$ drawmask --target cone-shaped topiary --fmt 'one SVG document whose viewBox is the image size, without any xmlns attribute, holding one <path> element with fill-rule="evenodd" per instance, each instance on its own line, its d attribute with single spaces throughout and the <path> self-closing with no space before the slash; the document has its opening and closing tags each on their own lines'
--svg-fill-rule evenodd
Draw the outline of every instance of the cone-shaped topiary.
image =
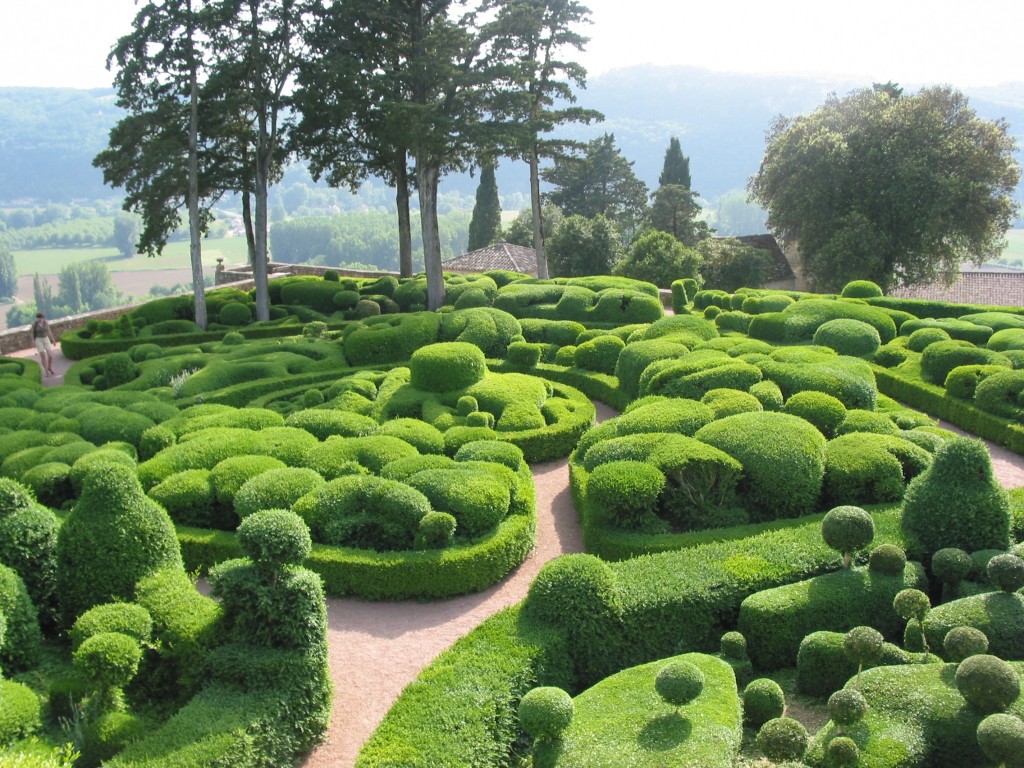
<svg viewBox="0 0 1024 768">
<path fill-rule="evenodd" d="M 822 521 L 822 535 L 828 546 L 843 553 L 845 569 L 851 566 L 853 552 L 867 546 L 874 537 L 874 525 L 872 517 L 866 510 L 853 506 L 840 506 L 829 511 Z"/>
<path fill-rule="evenodd" d="M 182 560 L 173 524 L 164 509 L 144 495 L 133 468 L 111 463 L 100 465 L 86 476 L 81 497 L 60 530 L 57 543 L 58 581 L 58 600 L 63 626 L 70 626 L 79 615 L 93 606 L 113 600 L 132 600 L 136 583 L 142 578 L 162 568 L 182 568 Z"/>
<path fill-rule="evenodd" d="M 521 700 L 518 711 L 519 723 L 525 733 L 535 739 L 549 739 L 556 738 L 570 725 L 574 712 L 574 704 L 570 694 L 557 687 L 548 686 L 535 688 L 527 692 Z"/>
<path fill-rule="evenodd" d="M 1010 543 L 1009 499 L 1007 493 L 993 476 L 990 457 L 985 444 L 978 439 L 955 437 L 943 444 L 935 454 L 933 464 L 910 482 L 905 495 L 902 522 L 903 528 L 920 542 L 920 555 L 929 556 L 944 548 L 955 547 L 971 552 L 986 549 L 1006 550 Z"/>
<path fill-rule="evenodd" d="M 958 665 L 955 678 L 958 690 L 967 701 L 978 710 L 987 714 L 1003 711 L 1020 695 L 1021 686 L 1019 677 L 1011 665 L 998 657 L 984 654 L 978 654 L 967 658 Z"/>
<path fill-rule="evenodd" d="M 978 725 L 977 736 L 978 743 L 985 755 L 1000 766 L 1014 765 L 1018 764 L 1024 754 L 1024 721 L 1017 717 L 1009 714 L 997 713 L 988 716 Z"/>
<path fill-rule="evenodd" d="M 988 650 L 988 638 L 982 631 L 970 626 L 960 626 L 952 629 L 947 633 L 943 641 L 943 648 L 944 658 L 951 663 L 959 663 L 971 656 L 985 654 Z"/>
<path fill-rule="evenodd" d="M 682 661 L 675 661 L 667 664 L 658 671 L 655 678 L 655 688 L 661 698 L 669 704 L 678 707 L 686 705 L 699 696 L 703 690 L 705 681 L 704 676 L 700 669 L 690 662 Z"/>
</svg>

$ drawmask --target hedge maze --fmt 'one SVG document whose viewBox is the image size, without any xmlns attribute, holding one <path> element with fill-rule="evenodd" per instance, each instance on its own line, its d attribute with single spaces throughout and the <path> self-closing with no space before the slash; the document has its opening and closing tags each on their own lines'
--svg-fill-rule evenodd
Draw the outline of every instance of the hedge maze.
<svg viewBox="0 0 1024 768">
<path fill-rule="evenodd" d="M 745 765 L 760 757 L 806 767 L 1017 765 L 1024 754 L 1024 547 L 1024 500 L 997 484 L 983 443 L 937 427 L 937 416 L 1021 453 L 1024 441 L 1024 314 L 1014 309 L 893 300 L 861 280 L 833 296 L 751 290 L 702 292 L 692 280 L 673 285 L 673 315 L 666 317 L 654 286 L 614 277 L 538 280 L 498 272 L 448 278 L 448 305 L 426 313 L 424 280 L 289 277 L 272 283 L 272 320 L 254 323 L 250 294 L 230 288 L 209 292 L 210 328 L 195 326 L 187 298 L 161 299 L 61 338 L 66 355 L 78 359 L 61 387 L 43 388 L 33 361 L 0 359 L 0 747 L 37 765 L 67 765 L 69 739 L 82 766 L 294 765 L 324 735 L 330 706 L 324 595 L 355 595 L 366 599 L 439 598 L 486 589 L 515 568 L 533 547 L 537 510 L 529 464 L 566 457 L 587 552 L 545 565 L 523 602 L 492 617 L 442 655 L 404 692 L 358 758 L 359 767 Z M 808 730 L 785 706 L 796 695 L 816 701 L 828 724 Z M 618 407 L 621 414 L 595 427 L 593 399 Z M 195 573 L 206 573 L 212 594 L 196 591 Z"/>
</svg>

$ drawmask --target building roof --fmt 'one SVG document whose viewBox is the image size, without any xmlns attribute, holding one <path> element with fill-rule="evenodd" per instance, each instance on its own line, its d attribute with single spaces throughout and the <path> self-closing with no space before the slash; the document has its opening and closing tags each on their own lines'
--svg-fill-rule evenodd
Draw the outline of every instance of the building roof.
<svg viewBox="0 0 1024 768">
<path fill-rule="evenodd" d="M 891 291 L 891 295 L 906 298 L 992 306 L 1020 307 L 1024 305 L 1024 271 L 963 271 L 951 287 L 940 283 L 925 285 L 902 286 Z"/>
<path fill-rule="evenodd" d="M 454 272 L 477 273 L 493 270 L 509 270 L 537 277 L 537 262 L 535 249 L 507 243 L 501 240 L 496 243 L 442 262 L 442 270 Z"/>
</svg>

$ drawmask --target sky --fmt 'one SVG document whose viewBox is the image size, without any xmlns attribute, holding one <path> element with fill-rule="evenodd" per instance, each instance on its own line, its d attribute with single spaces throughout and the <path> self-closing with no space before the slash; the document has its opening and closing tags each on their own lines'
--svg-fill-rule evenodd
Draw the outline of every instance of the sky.
<svg viewBox="0 0 1024 768">
<path fill-rule="evenodd" d="M 1024 30 L 1024 3 L 1019 0 L 858 0 L 846 3 L 827 0 L 581 0 L 592 12 L 592 23 L 584 29 L 591 39 L 585 53 L 577 57 L 592 77 L 614 69 L 637 64 L 682 65 L 727 72 L 810 75 L 825 78 L 871 82 L 891 80 L 907 86 L 949 83 L 961 89 L 1024 81 L 1021 35 Z M 113 75 L 105 69 L 106 57 L 117 38 L 128 31 L 136 10 L 135 0 L 0 0 L 0 85 L 89 88 L 110 87 Z"/>
</svg>

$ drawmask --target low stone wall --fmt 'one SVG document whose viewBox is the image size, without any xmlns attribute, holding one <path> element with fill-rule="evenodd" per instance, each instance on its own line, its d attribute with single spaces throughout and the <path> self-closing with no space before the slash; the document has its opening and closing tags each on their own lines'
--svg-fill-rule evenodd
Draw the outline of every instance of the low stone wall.
<svg viewBox="0 0 1024 768">
<path fill-rule="evenodd" d="M 399 273 L 391 272 L 350 270 L 302 264 L 292 264 L 272 262 L 268 265 L 270 271 L 268 276 L 272 277 L 284 275 L 306 275 L 321 276 L 330 269 L 336 272 L 343 278 L 378 278 L 388 274 L 398 277 Z M 216 282 L 218 286 L 245 280 L 252 281 L 252 271 L 250 266 L 243 264 L 229 266 L 216 272 Z"/>
</svg>

